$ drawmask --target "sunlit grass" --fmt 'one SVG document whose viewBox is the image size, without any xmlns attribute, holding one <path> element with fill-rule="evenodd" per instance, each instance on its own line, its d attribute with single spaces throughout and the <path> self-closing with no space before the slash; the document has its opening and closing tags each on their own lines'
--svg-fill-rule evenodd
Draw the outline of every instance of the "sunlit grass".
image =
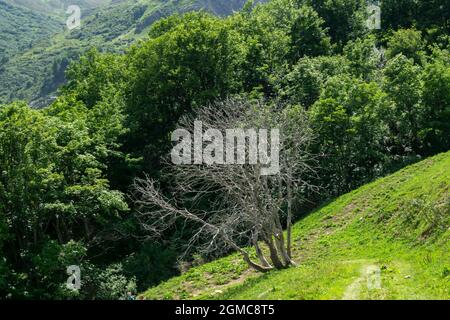
<svg viewBox="0 0 450 320">
<path fill-rule="evenodd" d="M 445 153 L 408 167 L 392 175 L 362 187 L 325 205 L 298 222 L 294 229 L 295 248 L 294 254 L 300 266 L 262 275 L 249 270 L 236 254 L 192 269 L 186 273 L 148 290 L 144 295 L 147 299 L 432 299 L 450 299 L 450 153 Z M 364 272 L 371 266 L 380 269 L 380 288 L 371 288 L 367 285 L 368 277 Z"/>
</svg>

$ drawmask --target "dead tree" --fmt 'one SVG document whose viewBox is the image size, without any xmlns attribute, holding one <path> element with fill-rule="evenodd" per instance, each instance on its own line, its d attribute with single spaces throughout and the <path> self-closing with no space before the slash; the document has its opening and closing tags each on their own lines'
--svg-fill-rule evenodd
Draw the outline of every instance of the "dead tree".
<svg viewBox="0 0 450 320">
<path fill-rule="evenodd" d="M 186 248 L 205 253 L 232 249 L 239 252 L 247 264 L 259 271 L 264 272 L 274 268 L 279 269 L 294 265 L 291 249 L 292 239 L 291 235 L 294 200 L 302 194 L 302 190 L 315 187 L 308 184 L 306 177 L 314 172 L 313 157 L 308 152 L 312 137 L 306 116 L 302 108 L 281 106 L 276 103 L 250 102 L 243 99 L 229 99 L 199 109 L 194 117 L 185 117 L 180 121 L 179 127 L 195 132 L 194 123 L 202 122 L 202 133 L 201 146 L 210 152 L 209 156 L 200 155 L 195 150 L 188 154 L 193 163 L 173 164 L 170 159 L 166 159 L 166 174 L 173 183 L 173 188 L 169 195 L 164 195 L 159 188 L 158 182 L 149 178 L 136 180 L 134 185 L 136 201 L 140 208 L 138 216 L 144 228 L 153 236 L 160 236 L 169 228 L 181 220 L 195 224 L 197 228 Z M 267 173 L 268 159 L 275 159 L 274 154 L 264 154 L 264 135 L 272 129 L 279 129 L 279 140 L 267 139 L 270 150 L 279 154 L 279 168 L 277 172 Z M 229 129 L 237 129 L 245 133 L 245 155 L 243 156 L 237 142 L 231 150 L 229 144 L 221 154 L 219 141 L 221 136 L 230 143 Z M 220 157 L 235 160 L 235 164 L 225 163 Z M 208 202 L 208 210 L 197 209 L 206 201 Z M 258 162 L 254 160 L 255 144 L 257 144 Z M 185 147 L 192 151 L 192 145 L 185 143 Z M 214 143 L 216 148 L 211 152 L 212 148 L 208 149 Z M 260 133 L 255 141 L 254 132 Z"/>
</svg>

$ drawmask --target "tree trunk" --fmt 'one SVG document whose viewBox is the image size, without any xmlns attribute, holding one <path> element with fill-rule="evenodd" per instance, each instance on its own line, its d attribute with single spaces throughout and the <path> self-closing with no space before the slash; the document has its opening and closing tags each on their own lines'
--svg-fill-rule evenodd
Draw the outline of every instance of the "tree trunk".
<svg viewBox="0 0 450 320">
<path fill-rule="evenodd" d="M 265 267 L 257 264 L 252 261 L 247 253 L 245 254 L 243 254 L 243 258 L 246 263 L 251 267 L 257 271 L 264 273 L 274 269 L 271 267 Z"/>
<path fill-rule="evenodd" d="M 258 242 L 258 238 L 257 237 L 253 237 L 252 241 L 256 251 L 256 253 L 262 265 L 262 266 L 267 267 L 272 267 L 265 257 L 260 247 Z"/>
<path fill-rule="evenodd" d="M 273 267 L 269 266 L 270 267 L 260 265 L 252 261 L 249 255 L 245 250 L 241 248 L 235 243 L 231 240 L 229 238 L 225 233 L 222 232 L 220 233 L 226 243 L 227 243 L 233 248 L 237 251 L 242 254 L 244 261 L 251 267 L 257 271 L 262 272 L 267 272 L 273 269 Z"/>
<path fill-rule="evenodd" d="M 284 266 L 279 257 L 277 250 L 274 245 L 272 237 L 269 237 L 271 238 L 265 240 L 265 242 L 269 249 L 271 261 L 272 261 L 275 268 L 279 269 L 283 269 L 284 267 Z"/>
<path fill-rule="evenodd" d="M 283 230 L 280 219 L 278 214 L 274 216 L 274 226 L 275 224 L 274 231 L 274 236 L 276 245 L 279 251 L 285 266 L 287 267 L 291 265 L 296 265 L 294 261 L 291 258 L 287 251 L 285 244 L 285 240 L 283 232 Z"/>
</svg>

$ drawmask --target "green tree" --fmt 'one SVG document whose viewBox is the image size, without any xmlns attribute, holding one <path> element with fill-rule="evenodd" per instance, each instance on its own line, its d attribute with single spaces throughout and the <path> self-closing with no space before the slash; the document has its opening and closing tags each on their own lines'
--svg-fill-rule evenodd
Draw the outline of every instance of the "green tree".
<svg viewBox="0 0 450 320">
<path fill-rule="evenodd" d="M 294 22 L 298 14 L 298 10 L 291 0 L 275 0 L 269 2 L 263 6 L 258 6 L 251 12 L 247 11 L 230 17 L 230 22 L 234 37 L 233 41 L 239 44 L 238 47 L 240 54 L 239 64 L 237 70 L 243 82 L 243 91 L 251 93 L 254 97 L 271 96 L 274 92 L 273 75 L 278 73 L 287 61 L 290 53 L 292 43 L 290 33 Z"/>
<path fill-rule="evenodd" d="M 425 30 L 430 28 L 437 27 L 441 29 L 442 35 L 449 32 L 450 23 L 449 4 L 447 0 L 429 0 L 425 1 L 407 0 L 381 0 L 381 6 L 383 17 L 383 29 L 388 30 L 393 29 L 417 27 L 421 30 Z"/>
<path fill-rule="evenodd" d="M 388 62 L 384 70 L 385 77 L 383 86 L 385 91 L 394 103 L 393 108 L 387 118 L 385 119 L 388 123 L 391 131 L 390 136 L 392 143 L 396 150 L 395 154 L 406 154 L 414 152 L 419 152 L 421 143 L 420 141 L 419 132 L 424 114 L 422 99 L 422 83 L 420 78 L 421 68 L 414 64 L 413 60 L 408 58 L 400 54 Z"/>
<path fill-rule="evenodd" d="M 424 148 L 426 155 L 447 151 L 450 144 L 450 62 L 448 50 L 435 50 L 431 63 L 427 64 L 422 74 L 423 88 L 424 118 L 424 122 L 421 128 L 420 136 L 423 140 Z"/>
<path fill-rule="evenodd" d="M 5 219 L 8 237 L 4 240 L 3 249 L 7 263 L 11 265 L 16 273 L 12 280 L 15 290 L 7 290 L 16 297 L 54 297 L 65 276 L 65 267 L 56 258 L 64 251 L 64 246 L 72 240 L 82 243 L 101 253 L 104 249 L 104 241 L 107 235 L 111 235 L 115 222 L 120 221 L 120 215 L 128 210 L 123 194 L 109 188 L 109 183 L 105 175 L 104 154 L 108 149 L 107 139 L 97 137 L 87 124 L 88 115 L 87 108 L 80 102 L 68 96 L 60 99 L 51 107 L 42 111 L 30 109 L 27 105 L 18 103 L 0 109 L 0 165 L 2 169 L 0 177 L 0 215 Z M 4 293 L 7 288 L 0 288 Z"/>
<path fill-rule="evenodd" d="M 328 54 L 331 48 L 331 39 L 327 36 L 327 31 L 324 27 L 324 21 L 312 7 L 305 5 L 300 8 L 297 16 L 294 22 L 290 33 L 291 39 L 291 53 L 290 53 L 292 62 L 296 62 L 300 58 L 306 55 L 313 57 Z"/>
<path fill-rule="evenodd" d="M 333 195 L 348 191 L 380 174 L 383 170 L 384 156 L 384 137 L 387 133 L 387 128 L 382 120 L 383 115 L 389 110 L 389 100 L 376 83 L 366 83 L 348 76 L 338 76 L 330 79 L 327 83 L 318 101 L 311 107 L 310 114 L 312 124 L 318 136 L 314 151 L 322 155 L 320 166 L 323 173 L 320 183 Z"/>
<path fill-rule="evenodd" d="M 278 92 L 279 96 L 293 104 L 299 104 L 308 109 L 320 96 L 323 86 L 329 78 L 337 75 L 350 74 L 349 63 L 343 56 L 324 56 L 322 57 L 303 57 L 295 64 L 290 72 L 281 73 L 278 81 L 279 85 Z"/>
<path fill-rule="evenodd" d="M 69 94 L 76 95 L 77 99 L 83 102 L 89 108 L 93 107 L 97 102 L 101 100 L 104 90 L 109 90 L 111 86 L 118 92 L 122 89 L 125 80 L 126 66 L 124 62 L 124 57 L 120 55 L 110 54 L 103 54 L 93 47 L 83 55 L 78 61 L 71 64 L 66 72 L 66 77 L 68 82 L 62 89 L 62 94 Z"/>
<path fill-rule="evenodd" d="M 312 6 L 325 21 L 325 25 L 328 29 L 332 40 L 341 47 L 348 41 L 356 38 L 366 33 L 367 29 L 365 25 L 366 15 L 366 0 L 306 0 L 306 3 Z"/>
<path fill-rule="evenodd" d="M 383 54 L 380 48 L 378 50 L 375 36 L 371 35 L 364 38 L 359 38 L 354 41 L 350 41 L 344 48 L 344 56 L 348 59 L 353 74 L 362 79 L 368 81 L 375 80 L 379 67 L 383 61 Z"/>
<path fill-rule="evenodd" d="M 158 167 L 158 160 L 170 144 L 168 140 L 168 134 L 180 117 L 197 106 L 203 105 L 217 98 L 239 90 L 239 80 L 235 76 L 235 66 L 238 62 L 237 50 L 231 41 L 228 27 L 223 21 L 202 13 L 191 13 L 183 16 L 179 23 L 157 38 L 152 38 L 146 42 L 133 48 L 128 57 L 131 61 L 130 72 L 130 86 L 127 109 L 129 116 L 128 126 L 131 130 L 127 140 L 127 147 L 143 156 L 145 160 L 146 169 L 154 169 Z"/>
<path fill-rule="evenodd" d="M 387 58 L 393 59 L 396 55 L 401 54 L 408 58 L 413 59 L 415 63 L 419 64 L 424 63 L 425 54 L 424 50 L 425 46 L 425 42 L 422 38 L 422 33 L 414 29 L 401 29 L 394 32 L 392 36 L 388 39 L 388 48 L 386 52 Z"/>
<path fill-rule="evenodd" d="M 387 30 L 389 29 L 408 28 L 412 27 L 417 16 L 418 8 L 418 1 L 414 0 L 383 0 L 381 3 L 381 10 L 383 18 L 382 28 Z"/>
</svg>

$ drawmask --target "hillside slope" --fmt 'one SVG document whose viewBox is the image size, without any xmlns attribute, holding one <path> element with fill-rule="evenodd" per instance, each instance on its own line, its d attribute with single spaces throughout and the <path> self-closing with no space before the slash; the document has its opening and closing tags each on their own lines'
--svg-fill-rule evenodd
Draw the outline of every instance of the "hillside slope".
<svg viewBox="0 0 450 320">
<path fill-rule="evenodd" d="M 394 174 L 362 187 L 327 204 L 308 215 L 296 224 L 294 230 L 295 246 L 295 258 L 300 266 L 262 275 L 248 269 L 237 255 L 231 256 L 193 268 L 184 274 L 148 290 L 142 295 L 147 299 L 202 299 L 206 298 L 221 299 L 450 299 L 450 151 L 408 167 Z"/>
<path fill-rule="evenodd" d="M 62 31 L 62 22 L 56 19 L 29 9 L 23 7 L 12 5 L 4 0 L 0 0 L 0 29 L 1 33 L 0 42 L 0 73 L 5 63 L 19 52 L 30 48 L 37 44 L 41 40 L 47 38 L 56 33 Z"/>
<path fill-rule="evenodd" d="M 175 13 L 204 10 L 222 16 L 228 15 L 242 8 L 247 0 L 116 0 L 112 1 L 90 0 L 79 0 L 73 3 L 81 4 L 81 28 L 70 31 L 66 29 L 56 35 L 44 37 L 38 44 L 26 47 L 19 53 L 9 56 L 2 65 L 0 71 L 0 103 L 5 103 L 20 99 L 28 101 L 34 106 L 40 107 L 48 104 L 58 87 L 64 83 L 64 72 L 69 62 L 76 59 L 90 47 L 96 47 L 101 50 L 119 52 L 138 39 L 146 36 L 149 27 L 156 21 Z M 34 2 L 26 0 L 14 0 L 15 2 L 31 8 L 37 5 L 44 13 L 66 3 L 61 0 L 52 2 L 42 1 Z M 49 5 L 54 2 L 54 7 L 48 8 L 44 5 Z M 55 14 L 65 13 L 55 9 Z M 3 28 L 0 24 L 0 32 L 4 32 Z M 97 4 L 98 8 L 91 10 Z M 28 25 L 25 20 L 22 25 Z"/>
</svg>

